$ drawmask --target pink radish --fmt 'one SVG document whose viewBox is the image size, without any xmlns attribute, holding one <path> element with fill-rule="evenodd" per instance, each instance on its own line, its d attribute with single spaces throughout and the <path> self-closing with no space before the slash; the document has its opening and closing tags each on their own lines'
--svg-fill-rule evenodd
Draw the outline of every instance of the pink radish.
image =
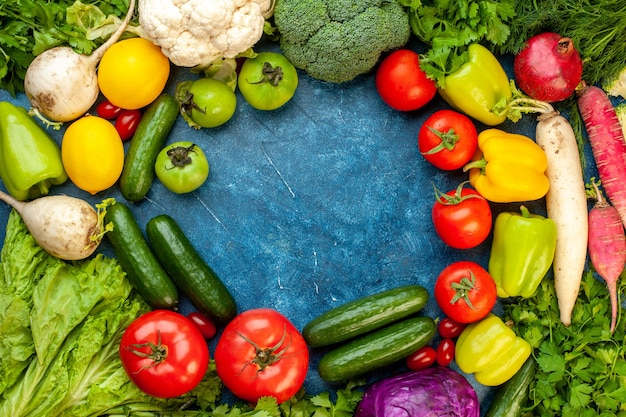
<svg viewBox="0 0 626 417">
<path fill-rule="evenodd" d="M 572 95 L 581 81 L 583 66 L 582 60 L 571 39 L 552 32 L 543 32 L 528 39 L 525 47 L 514 58 L 514 71 L 515 79 L 521 90 L 535 99 L 550 102 L 556 102 L 564 100 Z"/>
<path fill-rule="evenodd" d="M 589 213 L 589 232 L 588 247 L 591 263 L 600 277 L 605 280 L 609 293 L 612 311 L 611 316 L 611 334 L 615 330 L 618 306 L 617 297 L 617 282 L 626 265 L 626 235 L 619 215 L 616 209 L 605 200 L 595 182 L 593 182 L 596 203 Z"/>
<path fill-rule="evenodd" d="M 626 144 L 620 123 L 614 108 L 609 98 L 601 88 L 594 86 L 584 86 L 579 92 L 578 107 L 586 129 L 601 183 L 609 201 L 615 208 L 619 214 L 623 224 L 626 225 Z"/>
</svg>

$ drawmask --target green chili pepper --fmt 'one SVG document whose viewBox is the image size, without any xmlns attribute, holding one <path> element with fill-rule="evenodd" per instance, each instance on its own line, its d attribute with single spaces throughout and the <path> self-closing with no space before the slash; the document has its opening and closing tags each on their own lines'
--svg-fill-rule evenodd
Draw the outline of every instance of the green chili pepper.
<svg viewBox="0 0 626 417">
<path fill-rule="evenodd" d="M 60 185 L 68 179 L 62 163 L 61 152 L 59 146 L 47 133 L 43 128 L 38 125 L 25 109 L 8 102 L 0 102 L 0 177 L 8 192 L 15 198 L 22 201 L 39 197 L 48 194 L 51 185 Z"/>
<path fill-rule="evenodd" d="M 507 115 L 496 111 L 497 105 L 503 105 L 511 98 L 512 94 L 509 77 L 496 57 L 486 48 L 479 44 L 472 44 L 468 46 L 466 62 L 456 71 L 446 76 L 443 81 L 443 87 L 438 89 L 439 94 L 449 105 L 458 110 L 489 126 L 494 126 L 506 121 Z"/>
<path fill-rule="evenodd" d="M 554 257 L 557 235 L 556 226 L 553 220 L 537 214 L 531 214 L 525 206 L 520 206 L 521 213 L 503 212 L 497 216 L 494 225 L 493 239 L 488 267 L 489 272 L 496 283 L 498 296 L 503 298 L 517 296 L 528 298 L 532 296 L 550 267 Z"/>
</svg>

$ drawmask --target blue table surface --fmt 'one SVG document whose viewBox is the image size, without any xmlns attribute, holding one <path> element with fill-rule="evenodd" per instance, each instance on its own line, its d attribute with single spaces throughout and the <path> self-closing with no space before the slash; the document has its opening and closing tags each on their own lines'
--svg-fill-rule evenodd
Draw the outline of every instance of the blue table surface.
<svg viewBox="0 0 626 417">
<path fill-rule="evenodd" d="M 238 92 L 237 112 L 228 123 L 218 128 L 193 130 L 179 117 L 167 141 L 192 140 L 206 152 L 211 170 L 207 182 L 195 192 L 183 195 L 172 194 L 156 178 L 146 198 L 137 203 L 125 202 L 117 185 L 93 196 L 77 188 L 70 182 L 52 189 L 51 194 L 69 194 L 95 204 L 110 196 L 130 205 L 142 230 L 150 218 L 162 213 L 168 213 L 178 222 L 197 250 L 223 280 L 237 301 L 239 311 L 261 307 L 274 308 L 286 315 L 299 329 L 320 313 L 361 296 L 407 284 L 421 284 L 432 295 L 423 313 L 434 318 L 443 316 L 432 296 L 434 281 L 441 270 L 453 261 L 472 260 L 486 267 L 492 238 L 472 250 L 456 250 L 445 245 L 437 236 L 432 226 L 430 215 L 434 200 L 433 185 L 443 191 L 456 188 L 468 175 L 460 171 L 446 172 L 433 167 L 421 157 L 416 146 L 417 133 L 424 120 L 435 111 L 448 106 L 439 96 L 420 110 L 409 112 L 397 112 L 382 102 L 375 89 L 373 72 L 346 83 L 334 84 L 315 80 L 300 71 L 300 82 L 294 98 L 282 108 L 268 112 L 252 109 Z M 319 379 L 316 368 L 323 349 L 311 351 L 311 363 L 305 386 L 308 393 L 315 393 L 338 388 Z M 497 128 L 534 137 L 535 115 L 526 115 L 517 123 L 506 122 Z M 197 78 L 187 69 L 174 67 L 166 91 L 173 93 L 177 82 Z M 492 390 L 477 384 L 470 374 L 466 376 L 476 390 L 483 405 L 488 404 Z M 13 98 L 5 91 L 0 91 L 0 99 L 30 108 L 23 93 Z M 9 208 L 6 204 L 0 204 L 0 236 L 2 243 Z M 585 179 L 595 175 L 593 160 L 587 155 Z M 502 63 L 511 78 L 512 57 L 502 57 Z M 543 200 L 530 203 L 531 210 L 545 211 Z M 98 251 L 114 256 L 105 238 Z M 508 205 L 493 205 L 494 217 L 500 211 L 510 209 Z M 63 132 L 48 130 L 60 145 Z M 403 364 L 399 364 L 380 373 L 402 370 Z M 193 310 L 183 299 L 182 312 Z M 477 124 L 479 131 L 487 127 Z"/>
</svg>

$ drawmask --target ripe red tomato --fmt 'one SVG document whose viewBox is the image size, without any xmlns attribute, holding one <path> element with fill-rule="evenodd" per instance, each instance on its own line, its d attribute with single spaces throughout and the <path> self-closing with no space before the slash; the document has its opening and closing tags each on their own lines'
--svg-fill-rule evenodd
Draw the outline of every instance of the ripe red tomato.
<svg viewBox="0 0 626 417">
<path fill-rule="evenodd" d="M 391 107 L 397 110 L 404 111 L 410 111 L 418 109 L 422 107 L 432 100 L 437 91 L 435 82 L 427 77 L 425 73 L 419 66 L 419 56 L 416 52 L 406 49 L 400 49 L 395 51 L 383 59 L 377 70 L 375 81 L 376 88 L 383 101 Z"/>
<path fill-rule="evenodd" d="M 478 264 L 471 261 L 459 261 L 451 264 L 442 270 L 435 282 L 434 295 L 437 303 L 445 315 L 458 322 L 465 324 L 475 322 L 485 317 L 495 305 L 497 297 L 496 284 L 488 271 Z"/>
<path fill-rule="evenodd" d="M 434 348 L 430 346 L 426 345 L 407 357 L 406 362 L 408 368 L 415 371 L 427 368 L 434 364 L 436 359 L 436 352 Z"/>
<path fill-rule="evenodd" d="M 436 232 L 443 242 L 456 249 L 468 249 L 473 248 L 483 243 L 490 234 L 493 221 L 491 208 L 488 201 L 472 188 L 464 187 L 465 183 L 461 183 L 455 190 L 451 190 L 444 194 L 436 190 L 437 198 L 432 208 L 431 217 Z"/>
<path fill-rule="evenodd" d="M 134 134 L 141 119 L 142 115 L 140 111 L 136 109 L 130 110 L 125 109 L 120 112 L 115 121 L 115 127 L 123 141 L 130 139 Z"/>
<path fill-rule="evenodd" d="M 236 316 L 225 328 L 218 341 L 214 355 L 217 373 L 227 387 L 235 396 L 250 402 L 256 402 L 261 396 L 274 396 L 279 404 L 293 397 L 301 388 L 308 370 L 309 354 L 306 342 L 294 325 L 282 314 L 270 308 L 260 308 L 245 311 Z"/>
<path fill-rule="evenodd" d="M 445 317 L 439 321 L 437 325 L 439 334 L 442 338 L 446 338 L 453 339 L 458 337 L 462 332 L 465 329 L 466 325 L 458 322 L 448 317 Z"/>
<path fill-rule="evenodd" d="M 455 354 L 455 343 L 452 339 L 444 338 L 438 343 L 436 351 L 436 361 L 439 366 L 447 366 L 451 363 L 454 358 Z"/>
<path fill-rule="evenodd" d="M 443 170 L 453 170 L 460 169 L 471 160 L 475 153 L 478 141 L 478 134 L 475 125 L 467 116 L 452 110 L 445 109 L 434 112 L 422 125 L 418 134 L 418 148 L 423 157 L 434 166 Z"/>
<path fill-rule="evenodd" d="M 123 109 L 119 107 L 114 105 L 109 101 L 105 99 L 98 104 L 96 108 L 97 115 L 107 120 L 113 120 L 118 117 L 118 116 Z"/>
<path fill-rule="evenodd" d="M 186 315 L 194 323 L 205 339 L 210 339 L 214 337 L 217 331 L 215 324 L 205 315 L 199 312 L 195 311 Z"/>
<path fill-rule="evenodd" d="M 209 352 L 205 339 L 190 319 L 181 314 L 168 310 L 153 310 L 135 319 L 124 332 L 119 348 L 119 353 L 122 364 L 129 378 L 144 392 L 155 397 L 166 398 L 176 397 L 186 393 L 198 385 L 205 375 L 209 361 Z"/>
</svg>

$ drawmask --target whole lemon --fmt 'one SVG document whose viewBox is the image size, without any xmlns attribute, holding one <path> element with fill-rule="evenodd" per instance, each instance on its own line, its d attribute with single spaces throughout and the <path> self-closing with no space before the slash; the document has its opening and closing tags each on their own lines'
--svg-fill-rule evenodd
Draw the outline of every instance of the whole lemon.
<svg viewBox="0 0 626 417">
<path fill-rule="evenodd" d="M 63 136 L 61 146 L 61 153 L 63 165 L 70 180 L 79 188 L 93 194 L 113 186 L 119 178 L 123 169 L 124 157 L 124 148 L 121 138 L 112 123 L 100 117 L 87 115 L 71 123 L 66 130 Z"/>
<path fill-rule="evenodd" d="M 168 58 L 164 55 L 159 47 L 147 39 L 136 37 L 122 40 L 112 45 L 104 54 L 98 67 L 98 82 L 100 90 L 105 97 L 113 104 L 124 109 L 138 109 L 146 106 L 156 99 L 165 88 L 170 72 L 170 63 Z"/>
</svg>

